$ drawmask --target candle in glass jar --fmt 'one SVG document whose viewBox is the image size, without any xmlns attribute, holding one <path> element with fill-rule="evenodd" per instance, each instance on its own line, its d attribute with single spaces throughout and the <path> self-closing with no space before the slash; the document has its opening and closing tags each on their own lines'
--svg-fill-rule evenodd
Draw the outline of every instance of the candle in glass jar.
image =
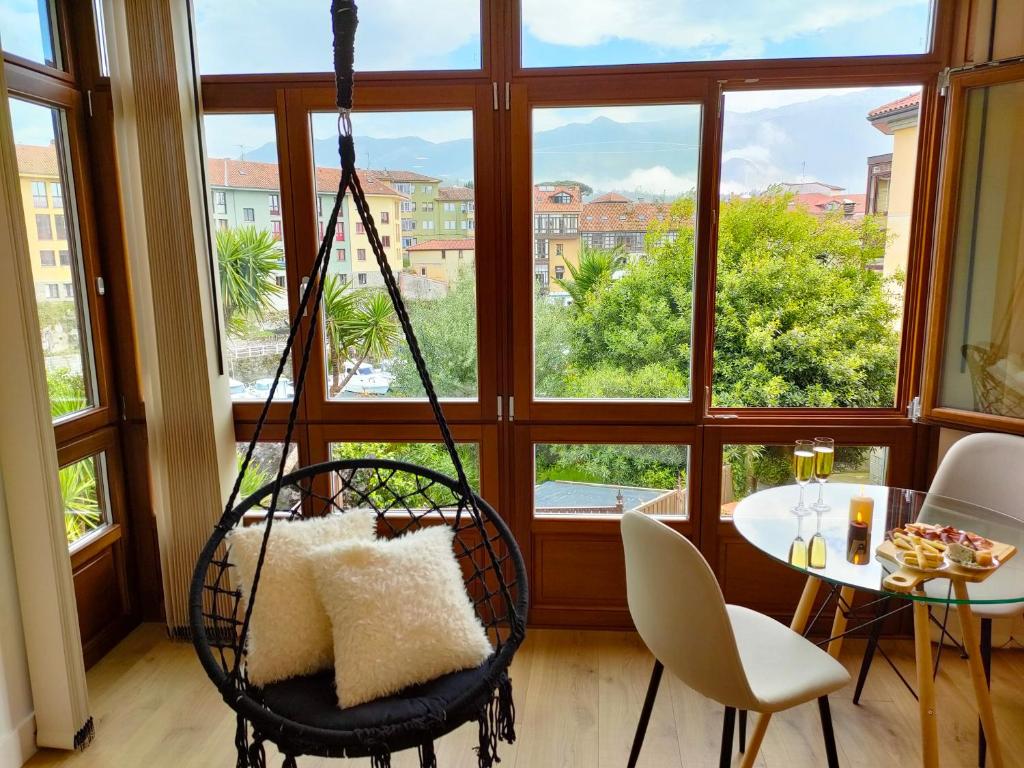
<svg viewBox="0 0 1024 768">
<path fill-rule="evenodd" d="M 870 529 L 873 515 L 874 501 L 872 497 L 864 495 L 863 486 L 859 495 L 851 497 L 849 507 L 849 523 L 862 523 Z"/>
</svg>

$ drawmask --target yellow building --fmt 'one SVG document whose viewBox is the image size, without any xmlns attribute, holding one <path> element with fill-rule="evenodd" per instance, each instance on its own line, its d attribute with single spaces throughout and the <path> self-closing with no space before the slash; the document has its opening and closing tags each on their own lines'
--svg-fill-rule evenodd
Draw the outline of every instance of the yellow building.
<svg viewBox="0 0 1024 768">
<path fill-rule="evenodd" d="M 883 105 L 869 112 L 868 119 L 876 129 L 894 138 L 889 178 L 885 179 L 883 173 L 869 177 L 867 212 L 885 215 L 888 236 L 883 265 L 883 273 L 887 276 L 899 271 L 905 272 L 908 263 L 917 151 L 920 93 L 915 93 Z M 885 158 L 873 158 L 881 161 Z"/>
<path fill-rule="evenodd" d="M 401 246 L 401 226 L 400 205 L 409 198 L 376 177 L 373 171 L 360 170 L 361 184 L 389 264 L 394 272 L 399 273 L 403 268 L 403 250 Z M 383 279 L 368 238 L 351 195 L 347 194 L 345 198 L 345 216 L 352 225 L 351 239 L 349 251 L 351 255 L 351 282 L 358 287 L 383 285 Z M 316 168 L 317 190 L 336 189 L 340 180 L 340 170 L 331 168 Z"/>
<path fill-rule="evenodd" d="M 475 252 L 475 240 L 470 238 L 434 240 L 418 243 L 408 248 L 409 268 L 414 274 L 450 285 L 456 281 L 461 270 L 473 268 Z"/>
<path fill-rule="evenodd" d="M 37 300 L 44 301 L 73 299 L 76 291 L 68 235 L 68 220 L 64 206 L 64 193 L 56 150 L 52 143 L 46 146 L 18 145 L 16 151 L 31 262 Z"/>
<path fill-rule="evenodd" d="M 535 279 L 545 289 L 558 294 L 562 290 L 555 281 L 563 278 L 567 273 L 566 264 L 578 264 L 580 247 L 579 220 L 582 203 L 580 187 L 573 185 L 539 185 L 534 187 L 534 253 Z"/>
</svg>

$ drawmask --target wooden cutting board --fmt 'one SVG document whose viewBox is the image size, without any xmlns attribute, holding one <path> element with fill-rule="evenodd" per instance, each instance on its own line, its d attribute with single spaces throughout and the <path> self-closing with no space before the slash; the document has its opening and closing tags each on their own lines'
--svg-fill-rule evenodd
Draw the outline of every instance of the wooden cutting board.
<svg viewBox="0 0 1024 768">
<path fill-rule="evenodd" d="M 964 582 L 977 583 L 984 581 L 1017 553 L 1016 546 L 993 541 L 992 554 L 999 563 L 999 567 L 989 570 L 979 570 L 969 569 L 952 563 L 943 571 L 922 571 L 905 566 L 897 560 L 896 554 L 901 551 L 892 541 L 886 540 L 876 549 L 876 555 L 896 564 L 899 568 L 883 579 L 883 587 L 893 592 L 906 593 L 912 592 L 925 582 L 936 579 L 958 579 Z"/>
</svg>

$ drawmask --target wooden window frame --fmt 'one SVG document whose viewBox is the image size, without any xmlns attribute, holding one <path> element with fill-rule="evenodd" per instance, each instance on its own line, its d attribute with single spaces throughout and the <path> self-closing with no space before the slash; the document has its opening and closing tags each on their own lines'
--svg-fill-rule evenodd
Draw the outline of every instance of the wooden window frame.
<svg viewBox="0 0 1024 768">
<path fill-rule="evenodd" d="M 936 424 L 972 430 L 991 430 L 1024 435 L 1024 420 L 1015 418 L 940 405 L 941 368 L 944 357 L 953 263 L 957 234 L 957 210 L 959 199 L 963 152 L 965 148 L 965 130 L 968 94 L 971 89 L 1024 80 L 1024 63 L 1018 63 L 974 68 L 950 75 L 946 105 L 946 134 L 944 142 L 938 191 L 932 284 L 929 298 L 921 393 L 922 418 Z"/>
</svg>

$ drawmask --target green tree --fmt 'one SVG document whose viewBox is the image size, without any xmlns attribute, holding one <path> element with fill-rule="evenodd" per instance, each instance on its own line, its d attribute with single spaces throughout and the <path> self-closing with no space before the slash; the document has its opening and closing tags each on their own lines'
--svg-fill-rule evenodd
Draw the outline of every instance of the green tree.
<svg viewBox="0 0 1024 768">
<path fill-rule="evenodd" d="M 273 299 L 282 293 L 276 282 L 275 275 L 281 268 L 282 253 L 271 233 L 250 226 L 236 229 L 217 230 L 215 240 L 218 262 L 222 309 L 225 326 L 229 333 L 239 336 L 246 332 L 246 322 L 250 320 L 263 321 L 265 314 L 273 307 Z"/>
<path fill-rule="evenodd" d="M 95 459 L 90 458 L 65 466 L 59 470 L 59 482 L 63 503 L 66 538 L 70 544 L 100 526 L 103 521 L 98 497 L 95 467 Z"/>
<path fill-rule="evenodd" d="M 84 381 L 82 376 L 65 368 L 47 370 L 47 386 L 50 403 L 51 417 L 56 420 L 64 416 L 84 410 L 88 404 Z"/>
<path fill-rule="evenodd" d="M 327 278 L 324 288 L 323 306 L 331 381 L 330 394 L 339 394 L 366 360 L 383 361 L 391 355 L 399 337 L 399 326 L 388 295 L 380 291 L 353 291 L 348 284 L 335 274 Z M 345 366 L 351 363 L 347 373 Z"/>
<path fill-rule="evenodd" d="M 577 265 L 567 260 L 565 266 L 569 273 L 569 279 L 556 279 L 555 282 L 567 292 L 574 303 L 579 306 L 584 306 L 592 296 L 611 285 L 615 272 L 626 265 L 626 257 L 623 249 L 602 250 L 583 245 Z"/>
<path fill-rule="evenodd" d="M 429 368 L 436 389 L 443 397 L 474 397 L 477 393 L 476 281 L 474 271 L 468 268 L 461 270 L 446 296 L 434 299 L 411 299 L 406 302 L 419 345 Z M 392 386 L 392 394 L 403 397 L 424 397 L 424 392 L 407 345 L 402 344 L 392 370 L 395 376 Z"/>
</svg>

